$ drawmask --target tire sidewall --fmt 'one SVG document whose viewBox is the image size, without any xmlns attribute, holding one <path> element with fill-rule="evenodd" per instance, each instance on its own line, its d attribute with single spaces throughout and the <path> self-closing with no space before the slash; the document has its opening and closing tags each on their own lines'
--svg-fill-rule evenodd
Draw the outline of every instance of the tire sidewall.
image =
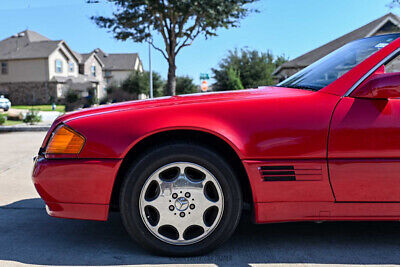
<svg viewBox="0 0 400 267">
<path fill-rule="evenodd" d="M 120 197 L 120 206 L 123 222 L 128 232 L 131 236 L 136 241 L 157 254 L 172 256 L 191 256 L 203 254 L 213 249 L 228 239 L 235 229 L 240 218 L 242 206 L 242 195 L 238 181 L 228 163 L 216 153 L 210 149 L 197 145 L 191 144 L 177 143 L 162 146 L 147 153 L 134 163 L 127 175 L 123 185 Z M 189 245 L 173 245 L 162 241 L 150 232 L 143 221 L 140 213 L 139 202 L 141 191 L 147 180 L 158 168 L 174 162 L 189 162 L 197 164 L 205 168 L 212 173 L 220 185 L 224 196 L 224 207 L 223 214 L 217 226 L 212 233 L 200 241 Z"/>
</svg>

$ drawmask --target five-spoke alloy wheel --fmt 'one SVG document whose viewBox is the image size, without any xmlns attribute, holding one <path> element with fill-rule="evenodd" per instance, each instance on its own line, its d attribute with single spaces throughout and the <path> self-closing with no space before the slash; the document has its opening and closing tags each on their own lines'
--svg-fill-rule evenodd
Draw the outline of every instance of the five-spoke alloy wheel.
<svg viewBox="0 0 400 267">
<path fill-rule="evenodd" d="M 173 144 L 163 145 L 146 153 L 135 161 L 127 175 L 120 194 L 120 208 L 123 221 L 128 232 L 138 243 L 159 254 L 173 256 L 183 256 L 198 255 L 208 252 L 230 237 L 236 227 L 240 217 L 242 205 L 242 193 L 236 176 L 231 167 L 224 158 L 211 149 L 194 144 L 179 142 Z"/>
</svg>

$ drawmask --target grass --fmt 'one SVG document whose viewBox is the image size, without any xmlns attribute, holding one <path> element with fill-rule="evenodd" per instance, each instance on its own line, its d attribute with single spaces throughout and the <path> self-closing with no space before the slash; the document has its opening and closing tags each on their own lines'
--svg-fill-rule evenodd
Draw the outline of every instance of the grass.
<svg viewBox="0 0 400 267">
<path fill-rule="evenodd" d="M 21 109 L 28 110 L 33 108 L 33 109 L 41 111 L 52 111 L 52 106 L 50 105 L 37 105 L 31 106 L 23 105 L 20 105 L 16 106 L 12 106 L 13 109 Z M 61 112 L 65 112 L 65 105 L 57 105 L 56 107 L 56 111 Z"/>
<path fill-rule="evenodd" d="M 14 121 L 8 120 L 1 126 L 9 126 L 21 124 L 24 122 L 22 121 Z"/>
</svg>

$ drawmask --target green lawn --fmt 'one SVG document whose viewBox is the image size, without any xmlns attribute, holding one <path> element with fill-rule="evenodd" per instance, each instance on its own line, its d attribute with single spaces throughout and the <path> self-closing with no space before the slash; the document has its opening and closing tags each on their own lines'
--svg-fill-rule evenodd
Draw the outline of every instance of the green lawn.
<svg viewBox="0 0 400 267">
<path fill-rule="evenodd" d="M 8 120 L 1 126 L 10 126 L 14 125 L 21 124 L 24 122 L 22 121 L 14 121 Z"/>
<path fill-rule="evenodd" d="M 28 110 L 33 108 L 34 109 L 42 111 L 52 111 L 52 106 L 50 105 L 42 105 L 28 106 L 24 106 L 20 105 L 18 106 L 12 106 L 12 108 L 17 109 L 23 109 Z M 65 112 L 65 105 L 57 105 L 56 107 L 56 111 L 61 112 Z"/>
</svg>

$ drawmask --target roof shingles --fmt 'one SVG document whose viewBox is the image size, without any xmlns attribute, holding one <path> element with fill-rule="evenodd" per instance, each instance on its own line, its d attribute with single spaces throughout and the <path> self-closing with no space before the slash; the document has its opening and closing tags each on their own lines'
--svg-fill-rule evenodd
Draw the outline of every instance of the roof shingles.
<svg viewBox="0 0 400 267">
<path fill-rule="evenodd" d="M 96 54 L 104 64 L 105 65 L 104 69 L 107 71 L 108 70 L 135 70 L 135 65 L 138 58 L 138 54 L 136 53 L 113 54 L 108 54 L 104 52 L 100 49 L 95 49 L 94 51 Z"/>
</svg>

